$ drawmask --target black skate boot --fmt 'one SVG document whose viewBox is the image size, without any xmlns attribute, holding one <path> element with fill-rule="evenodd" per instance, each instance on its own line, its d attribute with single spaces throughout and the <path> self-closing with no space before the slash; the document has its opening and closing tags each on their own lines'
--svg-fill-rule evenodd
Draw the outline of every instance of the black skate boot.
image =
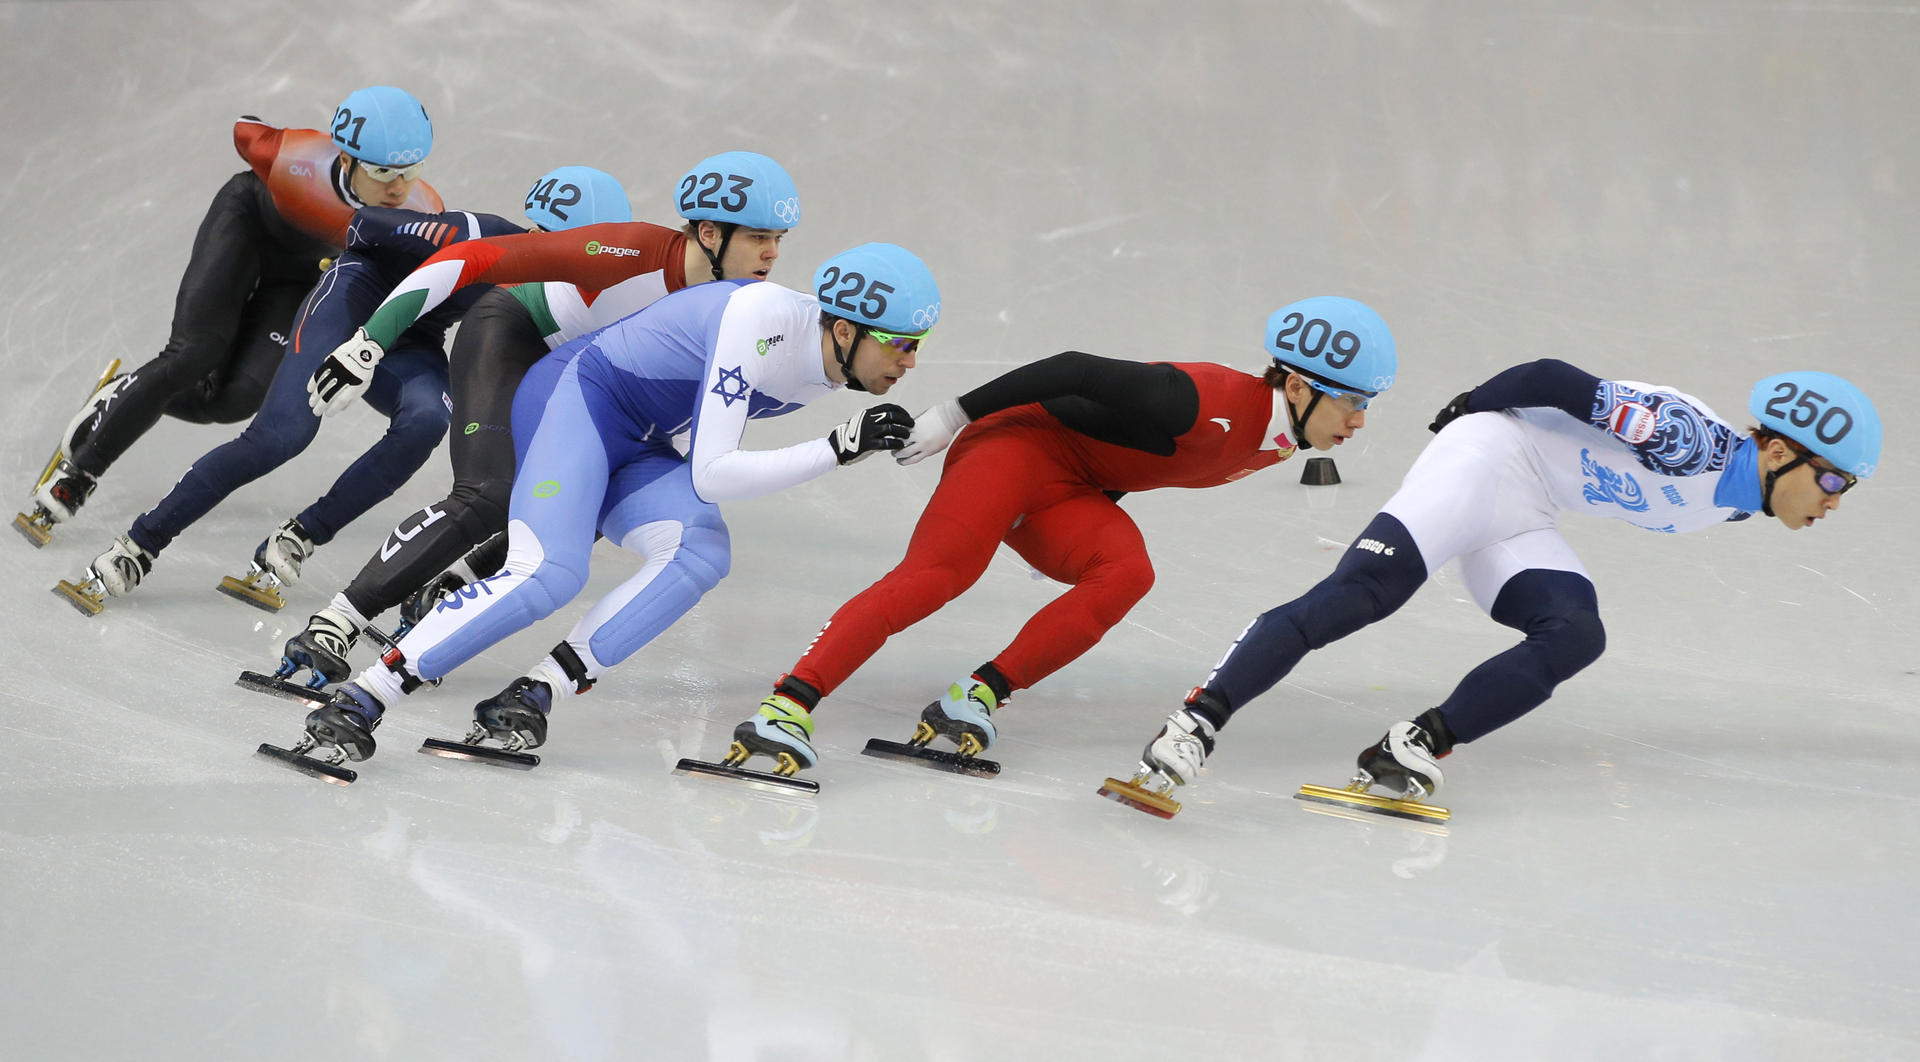
<svg viewBox="0 0 1920 1062">
<path fill-rule="evenodd" d="M 359 631 L 354 622 L 330 607 L 312 616 L 306 629 L 293 637 L 285 645 L 283 659 L 274 677 L 283 680 L 290 679 L 303 668 L 312 672 L 306 684 L 309 688 L 318 689 L 346 678 L 351 671 L 346 657 L 357 640 Z"/>
<path fill-rule="evenodd" d="M 356 772 L 341 765 L 346 761 L 362 762 L 374 755 L 376 744 L 371 732 L 379 726 L 384 713 L 383 705 L 370 691 L 353 682 L 347 682 L 339 686 L 330 702 L 310 712 L 305 721 L 305 733 L 293 749 L 283 749 L 267 744 L 258 746 L 258 754 L 315 777 L 338 784 L 349 784 L 358 778 Z M 327 751 L 323 757 L 309 756 L 309 752 L 324 747 Z"/>
<path fill-rule="evenodd" d="M 1451 752 L 1451 736 L 1436 711 L 1429 711 L 1416 720 L 1395 723 L 1379 741 L 1361 752 L 1357 758 L 1358 771 L 1353 782 L 1392 791 L 1397 799 L 1418 801 L 1433 796 L 1443 783 L 1443 774 L 1436 760 Z"/>
<path fill-rule="evenodd" d="M 458 742 L 432 738 L 424 740 L 420 752 L 525 770 L 538 766 L 541 758 L 525 750 L 543 746 L 547 733 L 547 717 L 552 705 L 552 688 L 545 682 L 527 677 L 516 678 L 502 693 L 476 705 L 474 711 L 476 722 L 468 734 Z M 484 743 L 490 738 L 501 743 L 498 747 Z"/>
<path fill-rule="evenodd" d="M 503 692 L 476 705 L 474 710 L 477 725 L 511 751 L 541 747 L 545 740 L 548 716 L 552 706 L 552 690 L 547 684 L 527 677 L 516 678 Z"/>
</svg>

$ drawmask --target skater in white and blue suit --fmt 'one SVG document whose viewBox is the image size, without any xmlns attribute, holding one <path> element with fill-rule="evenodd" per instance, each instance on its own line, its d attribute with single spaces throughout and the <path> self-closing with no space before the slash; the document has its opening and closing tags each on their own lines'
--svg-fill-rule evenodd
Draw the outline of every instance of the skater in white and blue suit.
<svg viewBox="0 0 1920 1062">
<path fill-rule="evenodd" d="M 371 732 L 385 710 L 423 682 L 437 680 L 488 647 L 554 612 L 582 590 L 597 533 L 644 558 L 642 570 L 592 607 L 567 640 L 499 695 L 476 706 L 476 719 L 486 732 L 517 749 L 544 743 L 547 715 L 557 690 L 585 691 L 606 668 L 627 658 L 676 621 L 729 572 L 731 547 L 719 502 L 779 492 L 880 450 L 898 450 L 908 438 L 913 419 L 899 405 L 879 404 L 856 414 L 825 437 L 775 450 L 743 450 L 739 445 L 747 420 L 786 414 L 841 387 L 883 395 L 914 365 L 918 344 L 940 315 L 940 298 L 934 279 L 919 258 L 892 244 L 867 244 L 834 256 L 816 273 L 814 295 L 768 283 L 719 282 L 683 289 L 612 325 L 561 347 L 530 371 L 516 398 L 513 419 L 520 460 L 509 505 L 509 553 L 504 570 L 445 599 L 374 666 L 339 688 L 331 702 L 308 715 L 306 728 L 316 744 L 336 747 L 358 762 L 375 752 Z M 692 433 L 685 457 L 671 443 L 682 431 Z"/>
<path fill-rule="evenodd" d="M 1454 399 L 1431 425 L 1438 435 L 1414 463 L 1400 488 L 1345 553 L 1332 574 L 1300 597 L 1259 616 L 1144 750 L 1139 772 L 1150 792 L 1192 782 L 1228 717 L 1279 682 L 1310 652 L 1392 614 L 1441 566 L 1457 558 L 1464 587 L 1495 622 L 1524 633 L 1523 641 L 1470 671 L 1442 704 L 1393 727 L 1358 756 L 1357 792 L 1376 786 L 1401 799 L 1424 799 L 1442 784 L 1439 758 L 1510 723 L 1547 701 L 1556 686 L 1597 660 L 1606 646 L 1594 584 L 1556 525 L 1560 512 L 1580 512 L 1667 533 L 1693 532 L 1762 513 L 1797 531 L 1837 510 L 1843 493 L 1874 472 L 1881 451 L 1881 420 L 1865 394 L 1842 378 L 1823 372 L 1788 372 L 1761 380 L 1751 392 L 1750 411 L 1758 425 L 1744 433 L 1687 394 L 1666 387 L 1600 378 L 1551 358 L 1514 367 Z"/>
</svg>

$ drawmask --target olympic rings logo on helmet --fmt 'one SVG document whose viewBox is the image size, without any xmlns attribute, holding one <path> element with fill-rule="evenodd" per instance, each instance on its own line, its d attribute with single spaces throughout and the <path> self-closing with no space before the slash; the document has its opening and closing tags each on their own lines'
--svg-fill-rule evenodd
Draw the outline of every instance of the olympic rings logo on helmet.
<svg viewBox="0 0 1920 1062">
<path fill-rule="evenodd" d="M 404 165 L 422 161 L 426 155 L 426 151 L 418 146 L 409 149 L 388 151 L 386 161 L 390 165 Z"/>
<path fill-rule="evenodd" d="M 937 302 L 913 311 L 911 319 L 915 329 L 923 331 L 932 327 L 939 319 L 941 312 L 941 304 Z"/>
<path fill-rule="evenodd" d="M 800 207 L 797 197 L 790 196 L 775 202 L 772 206 L 772 212 L 778 219 L 790 227 L 797 221 L 800 211 Z"/>
</svg>

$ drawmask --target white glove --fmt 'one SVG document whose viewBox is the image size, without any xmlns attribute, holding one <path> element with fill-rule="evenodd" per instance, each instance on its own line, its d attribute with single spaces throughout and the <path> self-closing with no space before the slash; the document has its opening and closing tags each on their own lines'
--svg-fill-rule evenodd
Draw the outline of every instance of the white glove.
<svg viewBox="0 0 1920 1062">
<path fill-rule="evenodd" d="M 905 445 L 894 456 L 900 465 L 911 465 L 943 451 L 970 421 L 956 399 L 951 399 L 925 411 L 915 418 L 912 431 Z"/>
<path fill-rule="evenodd" d="M 335 348 L 315 371 L 308 382 L 309 406 L 318 417 L 342 411 L 368 389 L 375 369 L 385 353 L 381 345 L 370 338 L 364 328 L 358 328 L 352 337 Z"/>
</svg>

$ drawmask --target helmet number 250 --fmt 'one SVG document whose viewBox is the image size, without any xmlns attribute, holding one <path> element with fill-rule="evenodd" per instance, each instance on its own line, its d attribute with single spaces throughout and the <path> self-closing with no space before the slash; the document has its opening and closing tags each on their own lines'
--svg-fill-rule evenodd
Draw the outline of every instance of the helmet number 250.
<svg viewBox="0 0 1920 1062">
<path fill-rule="evenodd" d="M 1780 381 L 1773 386 L 1774 397 L 1767 402 L 1764 408 L 1766 414 L 1801 428 L 1812 427 L 1815 435 L 1822 443 L 1833 444 L 1845 438 L 1853 426 L 1852 416 L 1844 409 L 1838 406 L 1822 407 L 1830 401 L 1826 396 L 1811 390 L 1802 390 L 1791 381 Z"/>
<path fill-rule="evenodd" d="M 1335 330 L 1331 324 L 1320 318 L 1307 319 L 1302 313 L 1294 312 L 1286 315 L 1275 341 L 1277 348 L 1284 351 L 1296 351 L 1310 358 L 1322 358 L 1331 369 L 1343 369 L 1351 364 L 1360 351 L 1361 342 L 1358 336 L 1347 330 Z"/>
<path fill-rule="evenodd" d="M 892 285 L 868 278 L 856 271 L 843 272 L 836 266 L 827 266 L 822 272 L 817 295 L 823 302 L 830 303 L 835 309 L 871 320 L 878 320 L 885 316 L 888 304 L 886 296 L 896 290 Z"/>
</svg>

